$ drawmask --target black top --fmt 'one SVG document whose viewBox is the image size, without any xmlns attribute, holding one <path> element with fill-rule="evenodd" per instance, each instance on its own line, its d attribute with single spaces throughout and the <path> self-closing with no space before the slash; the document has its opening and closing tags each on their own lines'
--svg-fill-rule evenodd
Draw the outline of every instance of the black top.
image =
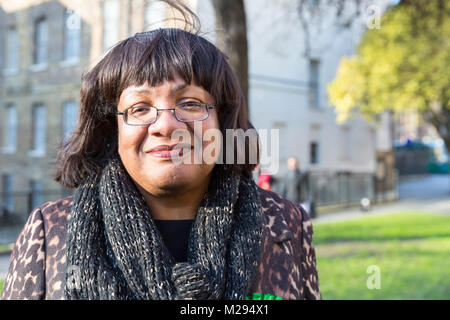
<svg viewBox="0 0 450 320">
<path fill-rule="evenodd" d="M 174 258 L 176 262 L 187 262 L 187 257 L 188 243 L 190 231 L 194 220 L 154 220 L 155 224 L 159 231 L 163 239 L 165 245 Z"/>
</svg>

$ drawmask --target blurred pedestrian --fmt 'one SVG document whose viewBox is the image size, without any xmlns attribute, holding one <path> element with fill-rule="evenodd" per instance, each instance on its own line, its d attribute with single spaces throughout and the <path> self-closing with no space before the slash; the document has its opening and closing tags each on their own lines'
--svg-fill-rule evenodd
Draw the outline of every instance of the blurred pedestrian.
<svg viewBox="0 0 450 320">
<path fill-rule="evenodd" d="M 303 195 L 305 186 L 304 185 L 304 175 L 300 172 L 298 160 L 294 157 L 290 157 L 287 161 L 288 171 L 285 178 L 283 182 L 282 191 L 283 196 L 297 204 L 301 203 L 305 200 Z"/>
<path fill-rule="evenodd" d="M 309 214 L 312 219 L 316 217 L 315 205 L 314 200 L 309 195 L 308 185 L 307 172 L 301 172 L 299 168 L 299 162 L 295 157 L 291 157 L 287 159 L 288 172 L 282 184 L 282 195 L 293 202 L 302 206 Z"/>
</svg>

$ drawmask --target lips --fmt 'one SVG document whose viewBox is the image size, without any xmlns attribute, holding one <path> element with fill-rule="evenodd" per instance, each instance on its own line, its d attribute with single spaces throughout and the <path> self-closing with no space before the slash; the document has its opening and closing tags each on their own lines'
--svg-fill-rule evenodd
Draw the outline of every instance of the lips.
<svg viewBox="0 0 450 320">
<path fill-rule="evenodd" d="M 177 144 L 167 145 L 159 145 L 150 149 L 151 150 L 149 150 L 145 152 L 155 157 L 161 158 L 164 159 L 171 159 L 178 158 L 184 155 L 188 151 L 192 149 L 192 147 L 190 144 L 182 143 L 175 143 Z"/>
<path fill-rule="evenodd" d="M 180 144 L 174 144 L 170 145 L 160 145 L 153 148 L 146 152 L 148 153 L 160 151 L 166 151 L 171 150 L 176 146 Z"/>
</svg>

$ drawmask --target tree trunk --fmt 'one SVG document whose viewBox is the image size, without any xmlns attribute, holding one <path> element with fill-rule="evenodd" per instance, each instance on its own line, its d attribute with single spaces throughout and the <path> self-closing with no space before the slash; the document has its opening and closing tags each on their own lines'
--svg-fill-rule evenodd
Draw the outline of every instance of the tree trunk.
<svg viewBox="0 0 450 320">
<path fill-rule="evenodd" d="M 448 107 L 446 107 L 437 112 L 436 112 L 431 105 L 428 110 L 423 112 L 424 119 L 429 123 L 435 128 L 439 135 L 443 140 L 446 146 L 448 152 L 450 152 L 450 112 Z"/>
<path fill-rule="evenodd" d="M 213 0 L 212 2 L 214 7 L 216 19 L 217 30 L 217 44 L 222 51 L 228 56 L 229 62 L 239 81 L 243 93 L 248 107 L 248 57 L 246 23 L 245 9 L 243 0 Z"/>
<path fill-rule="evenodd" d="M 448 152 L 450 153 L 450 137 L 445 138 L 443 139 L 446 146 Z"/>
</svg>

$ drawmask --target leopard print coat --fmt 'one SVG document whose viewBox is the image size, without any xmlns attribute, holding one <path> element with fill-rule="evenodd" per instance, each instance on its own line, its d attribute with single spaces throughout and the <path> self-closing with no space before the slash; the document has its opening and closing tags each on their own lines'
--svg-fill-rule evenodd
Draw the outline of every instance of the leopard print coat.
<svg viewBox="0 0 450 320">
<path fill-rule="evenodd" d="M 262 252 L 258 271 L 251 292 L 276 295 L 284 299 L 322 299 L 319 287 L 315 251 L 312 241 L 313 227 L 308 215 L 303 209 L 274 192 L 259 189 L 264 215 L 264 236 Z M 53 202 L 50 202 L 34 209 L 18 238 L 11 255 L 9 268 L 1 299 L 64 299 L 65 245 L 66 228 L 72 204 L 73 196 Z"/>
</svg>

